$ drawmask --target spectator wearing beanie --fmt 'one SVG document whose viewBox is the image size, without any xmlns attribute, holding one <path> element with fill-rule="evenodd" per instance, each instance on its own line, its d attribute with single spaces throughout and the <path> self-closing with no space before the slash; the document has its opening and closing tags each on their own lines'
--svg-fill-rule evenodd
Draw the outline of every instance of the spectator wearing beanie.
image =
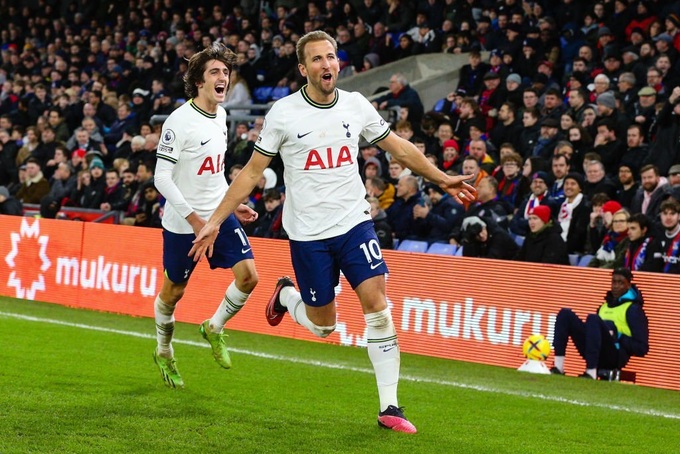
<svg viewBox="0 0 680 454">
<path fill-rule="evenodd" d="M 616 129 L 616 137 L 619 138 L 627 137 L 627 131 L 630 121 L 626 115 L 620 112 L 617 108 L 615 95 L 610 91 L 606 91 L 597 97 L 596 101 L 598 116 L 599 120 L 610 119 L 610 124 L 615 125 Z"/>
<path fill-rule="evenodd" d="M 569 265 L 569 262 L 566 243 L 561 236 L 562 230 L 559 224 L 555 224 L 551 217 L 551 211 L 549 207 L 544 205 L 538 205 L 531 209 L 529 213 L 529 231 L 515 260 L 526 262 Z"/>
<path fill-rule="evenodd" d="M 611 214 L 611 219 L 610 226 L 594 256 L 589 263 L 588 267 L 613 269 L 623 266 L 625 255 L 629 244 L 627 223 L 628 223 L 629 214 L 628 210 L 621 208 L 619 203 L 614 201 L 608 201 L 603 207 L 603 211 L 608 214 L 619 206 L 618 210 Z"/>
<path fill-rule="evenodd" d="M 616 194 L 616 199 L 624 208 L 631 209 L 632 201 L 639 188 L 639 184 L 636 179 L 637 168 L 634 167 L 627 163 L 620 163 L 618 170 L 618 188 Z"/>
<path fill-rule="evenodd" d="M 581 254 L 585 253 L 586 247 L 587 235 L 590 218 L 590 207 L 582 192 L 584 181 L 582 176 L 575 172 L 571 172 L 564 178 L 564 188 L 565 198 L 561 205 L 557 216 L 557 220 L 562 230 L 562 238 L 566 241 L 568 254 Z"/>
<path fill-rule="evenodd" d="M 382 165 L 379 159 L 375 157 L 370 157 L 365 160 L 363 167 L 362 177 L 366 182 L 369 178 L 378 177 L 382 177 Z"/>
<path fill-rule="evenodd" d="M 450 139 L 443 142 L 443 148 L 442 161 L 440 167 L 444 172 L 451 170 L 460 173 L 461 164 L 459 146 L 457 142 L 454 139 Z"/>
<path fill-rule="evenodd" d="M 14 197 L 10 195 L 8 188 L 4 186 L 0 186 L 0 214 L 4 215 L 23 216 L 23 208 L 21 202 Z"/>
<path fill-rule="evenodd" d="M 590 219 L 587 244 L 589 253 L 593 254 L 599 249 L 606 234 L 611 228 L 613 215 L 622 208 L 619 202 L 613 200 L 609 200 L 605 194 L 598 194 L 593 198 Z"/>
</svg>

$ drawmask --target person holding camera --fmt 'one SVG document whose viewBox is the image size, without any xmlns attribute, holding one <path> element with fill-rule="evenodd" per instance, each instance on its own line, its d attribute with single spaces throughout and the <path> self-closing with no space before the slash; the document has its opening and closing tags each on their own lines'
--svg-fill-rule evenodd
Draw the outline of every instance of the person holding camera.
<svg viewBox="0 0 680 454">
<path fill-rule="evenodd" d="M 567 343 L 570 337 L 580 355 L 586 362 L 586 371 L 578 377 L 596 380 L 598 369 L 620 369 L 627 364 L 631 356 L 644 357 L 649 350 L 649 337 L 648 320 L 643 308 L 643 297 L 639 289 L 632 283 L 633 275 L 628 268 L 616 268 L 612 273 L 610 290 L 606 294 L 604 302 L 595 314 L 589 314 L 584 323 L 571 308 L 562 308 L 557 315 L 554 327 L 553 345 L 555 353 L 553 366 L 550 370 L 552 374 L 564 375 L 564 366 Z"/>
<path fill-rule="evenodd" d="M 463 256 L 468 257 L 487 258 L 508 260 L 512 260 L 517 253 L 519 248 L 514 240 L 507 231 L 501 228 L 491 220 L 484 220 L 476 216 L 471 216 L 464 219 L 462 225 L 462 236 Z"/>
</svg>

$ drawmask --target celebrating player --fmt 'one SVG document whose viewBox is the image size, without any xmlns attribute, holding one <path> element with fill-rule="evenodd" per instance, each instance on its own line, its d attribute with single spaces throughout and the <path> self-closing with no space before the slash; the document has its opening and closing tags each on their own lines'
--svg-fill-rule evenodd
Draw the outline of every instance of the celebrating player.
<svg viewBox="0 0 680 454">
<path fill-rule="evenodd" d="M 196 263 L 188 255 L 194 239 L 218 205 L 228 186 L 224 173 L 224 162 L 227 139 L 226 112 L 219 104 L 224 102 L 236 54 L 218 42 L 192 56 L 184 80 L 186 93 L 191 99 L 173 112 L 164 123 L 157 154 L 158 162 L 155 174 L 155 185 L 166 199 L 163 220 L 163 263 L 165 271 L 163 286 L 155 301 L 155 318 L 158 344 L 153 356 L 167 385 L 173 387 L 183 387 L 183 381 L 178 371 L 171 343 L 174 330 L 174 310 L 184 291 Z M 204 321 L 200 327 L 201 334 L 210 343 L 215 361 L 224 368 L 231 368 L 231 362 L 222 331 L 224 324 L 241 309 L 257 283 L 258 279 L 249 242 L 239 222 L 248 223 L 256 220 L 257 214 L 245 205 L 236 204 L 234 214 L 220 219 L 226 220 L 216 234 L 215 246 L 209 259 L 210 268 L 232 268 L 235 279 L 228 287 L 220 305 L 211 319 Z"/>
<path fill-rule="evenodd" d="M 400 358 L 397 336 L 385 296 L 385 274 L 387 270 L 373 226 L 357 164 L 360 136 L 390 152 L 392 157 L 453 195 L 463 199 L 474 200 L 474 189 L 463 181 L 471 176 L 449 176 L 435 168 L 414 145 L 393 133 L 380 115 L 361 94 L 336 89 L 339 68 L 336 41 L 323 31 L 314 31 L 303 36 L 297 43 L 298 68 L 308 83 L 297 92 L 278 101 L 270 110 L 255 146 L 256 152 L 232 184 L 220 205 L 197 237 L 190 252 L 196 261 L 207 251 L 209 257 L 214 251 L 213 243 L 223 222 L 258 182 L 264 170 L 278 152 L 283 160 L 286 192 L 282 224 L 289 235 L 292 260 L 300 292 L 296 291 L 291 278 L 280 278 L 266 310 L 269 325 L 278 325 L 287 311 L 292 319 L 319 337 L 326 337 L 334 331 L 336 325 L 335 290 L 341 270 L 360 299 L 368 330 L 368 354 L 373 365 L 378 387 L 380 404 L 379 425 L 399 432 L 416 433 L 416 428 L 404 416 L 397 399 Z"/>
</svg>

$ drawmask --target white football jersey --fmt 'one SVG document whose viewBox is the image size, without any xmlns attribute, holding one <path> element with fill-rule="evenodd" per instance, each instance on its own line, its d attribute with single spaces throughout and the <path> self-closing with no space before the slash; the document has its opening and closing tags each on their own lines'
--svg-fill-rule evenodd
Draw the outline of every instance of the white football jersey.
<svg viewBox="0 0 680 454">
<path fill-rule="evenodd" d="M 255 150 L 271 158 L 280 152 L 284 167 L 286 198 L 283 210 L 283 226 L 291 239 L 299 241 L 319 240 L 342 235 L 358 224 L 371 219 L 370 205 L 365 199 L 365 187 L 360 176 L 357 162 L 360 137 L 374 143 L 383 139 L 390 133 L 389 126 L 362 94 L 336 89 L 335 101 L 325 105 L 315 103 L 306 95 L 306 87 L 276 102 L 266 116 L 263 128 L 255 145 Z"/>
<path fill-rule="evenodd" d="M 200 217 L 207 221 L 221 201 L 228 187 L 224 173 L 226 148 L 228 140 L 225 110 L 219 105 L 216 114 L 209 114 L 198 107 L 190 100 L 175 110 L 164 122 L 157 152 L 157 158 L 174 164 L 172 171 L 172 180 L 187 203 Z M 174 233 L 193 233 L 192 228 L 185 218 L 189 213 L 181 214 L 167 195 L 163 194 L 167 199 L 162 221 L 163 227 Z"/>
</svg>

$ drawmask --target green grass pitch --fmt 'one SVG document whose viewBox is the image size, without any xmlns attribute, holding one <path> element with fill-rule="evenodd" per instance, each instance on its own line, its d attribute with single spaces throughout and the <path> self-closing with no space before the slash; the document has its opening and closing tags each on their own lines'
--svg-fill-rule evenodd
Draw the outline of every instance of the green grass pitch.
<svg viewBox="0 0 680 454">
<path fill-rule="evenodd" d="M 229 339 L 234 367 L 224 371 L 213 360 L 206 343 L 200 337 L 197 326 L 179 323 L 176 330 L 175 354 L 186 385 L 182 391 L 165 388 L 151 357 L 155 344 L 154 320 L 66 308 L 56 305 L 0 298 L 0 453 L 373 453 L 580 453 L 584 452 L 675 453 L 680 445 L 680 393 L 617 383 L 587 381 L 572 377 L 539 376 L 508 369 L 402 354 L 401 404 L 420 433 L 413 435 L 394 433 L 377 427 L 377 391 L 365 350 L 327 345 L 231 331 Z"/>
</svg>

